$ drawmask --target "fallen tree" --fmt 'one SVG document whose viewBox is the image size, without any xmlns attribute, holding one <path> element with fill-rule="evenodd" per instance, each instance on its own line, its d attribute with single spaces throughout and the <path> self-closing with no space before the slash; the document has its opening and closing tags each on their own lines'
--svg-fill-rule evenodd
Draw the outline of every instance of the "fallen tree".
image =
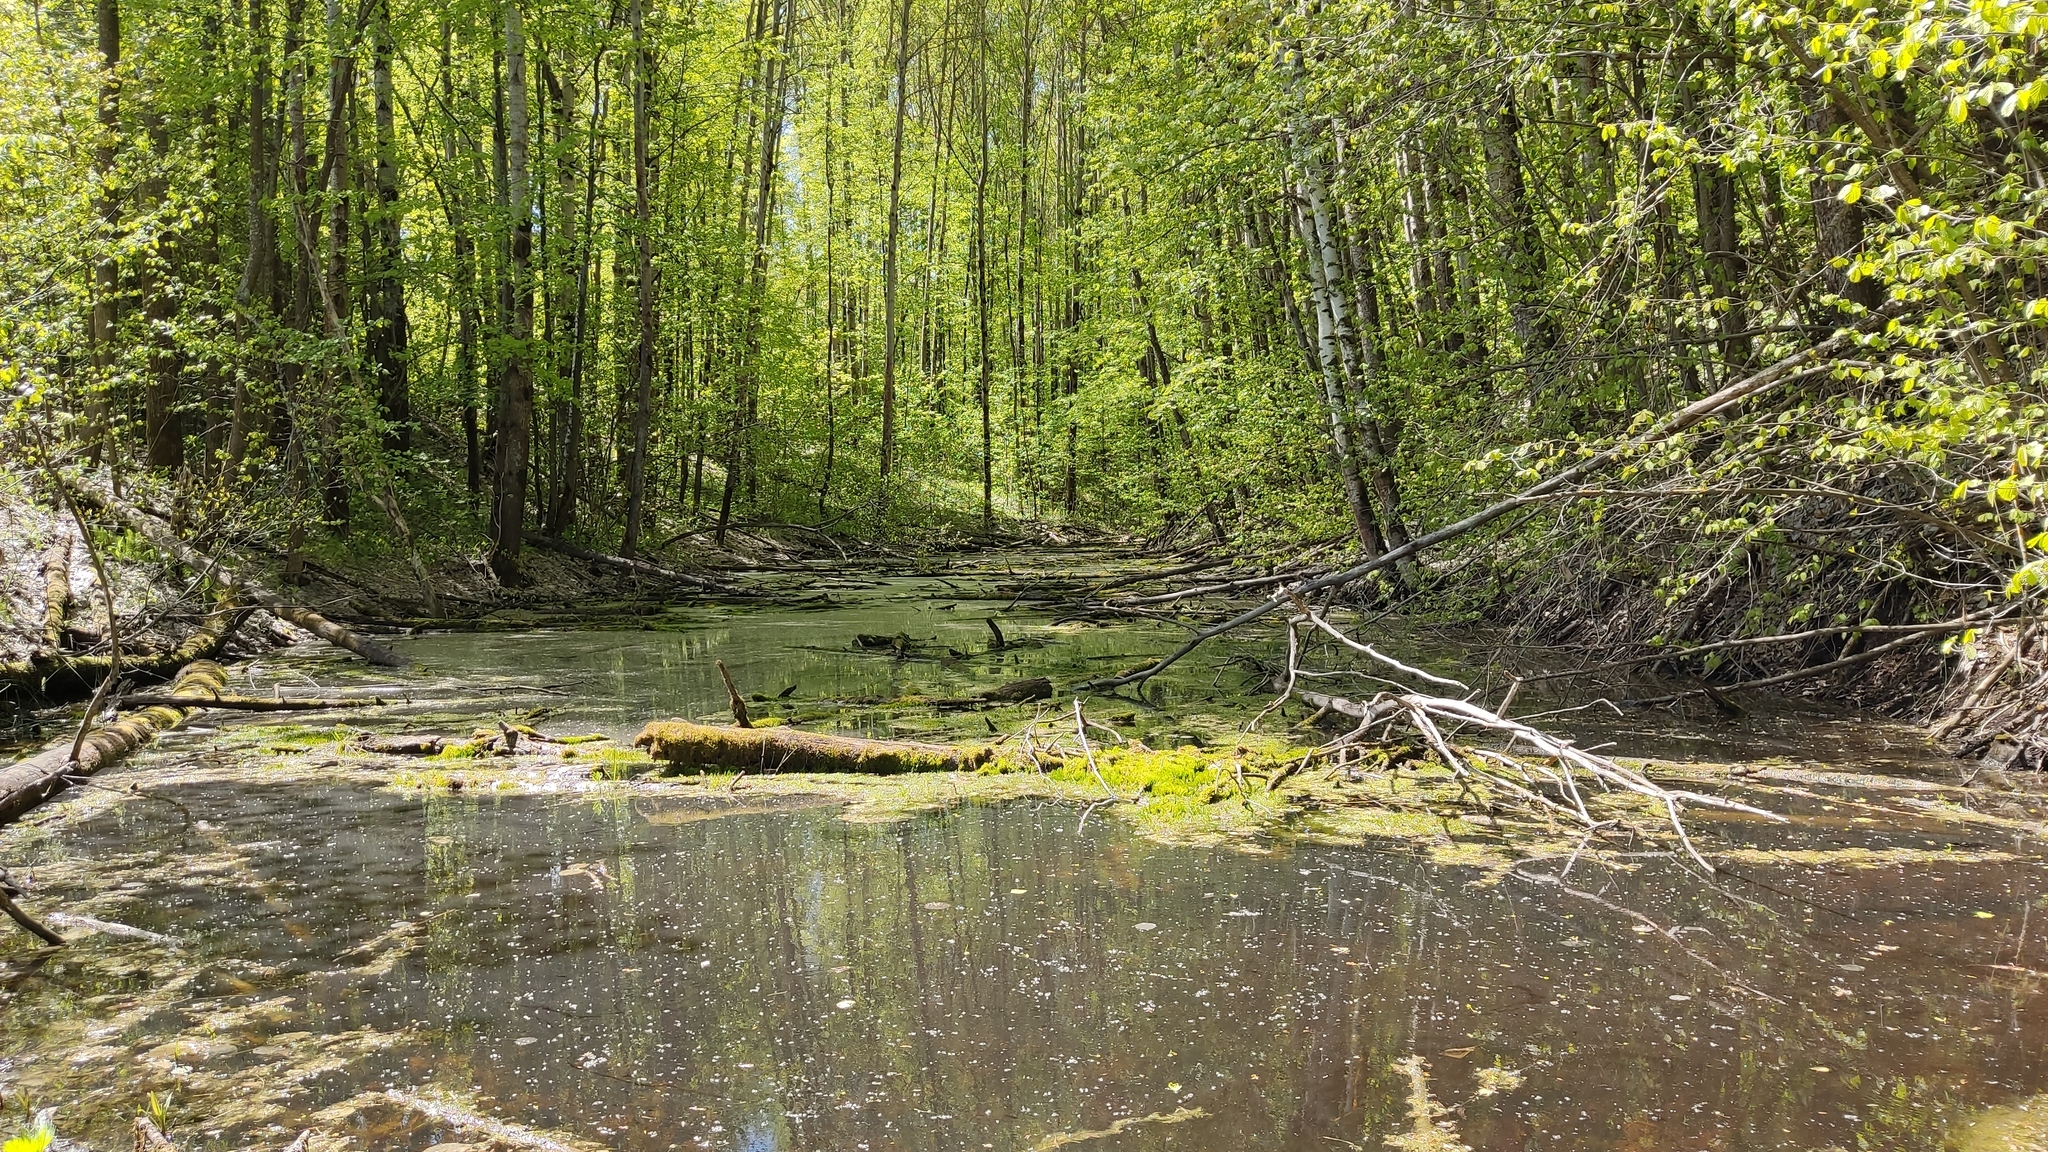
<svg viewBox="0 0 2048 1152">
<path fill-rule="evenodd" d="M 155 653 L 139 654 L 123 651 L 119 663 L 120 673 L 155 682 L 169 678 L 194 661 L 213 659 L 253 609 L 224 603 L 205 617 L 200 626 L 173 649 Z M 0 665 L 0 683 L 21 684 L 48 699 L 74 698 L 92 694 L 114 665 L 110 655 L 50 656 L 40 654 L 33 660 Z"/>
<path fill-rule="evenodd" d="M 988 747 L 866 739 L 814 733 L 784 727 L 742 728 L 699 724 L 678 719 L 649 722 L 634 739 L 635 746 L 646 749 L 652 757 L 678 766 L 725 767 L 764 772 L 838 772 L 878 774 L 971 769 L 987 763 L 993 754 Z"/>
<path fill-rule="evenodd" d="M 528 531 L 524 537 L 526 541 L 544 549 L 600 566 L 630 573 L 634 575 L 688 585 L 709 591 L 732 592 L 732 587 L 711 579 L 677 571 L 645 561 L 592 551 L 563 540 Z"/>
<path fill-rule="evenodd" d="M 1850 344 L 1854 334 L 1846 330 L 1776 362 L 1661 419 L 1644 432 L 1588 456 L 1512 496 L 1493 503 L 1453 523 L 1420 536 L 1351 567 L 1280 588 L 1261 603 L 1225 621 L 1199 630 L 1179 647 L 1142 668 L 1078 686 L 1084 691 L 1103 691 L 1151 679 L 1213 639 L 1250 624 L 1318 591 L 1348 585 L 1408 560 L 1423 551 L 1468 534 L 1527 506 L 1554 498 L 1581 481 L 1771 389 L 1830 370 L 1829 361 Z"/>
<path fill-rule="evenodd" d="M 0 771 L 0 825 L 11 822 L 77 780 L 94 775 L 161 733 L 181 724 L 226 686 L 227 670 L 210 661 L 195 661 L 182 669 L 166 695 L 179 703 L 160 704 L 120 714 L 114 721 L 94 727 L 78 745 L 77 759 L 72 759 L 74 740 L 68 737 L 49 748 Z"/>
<path fill-rule="evenodd" d="M 348 650 L 375 664 L 388 667 L 402 667 L 407 662 L 390 649 L 361 636 L 313 610 L 290 603 L 250 577 L 235 572 L 177 536 L 169 524 L 116 497 L 79 485 L 67 485 L 66 492 L 75 502 L 102 512 L 149 542 L 154 547 L 208 580 L 235 591 L 243 600 L 263 608 L 335 646 Z"/>
</svg>

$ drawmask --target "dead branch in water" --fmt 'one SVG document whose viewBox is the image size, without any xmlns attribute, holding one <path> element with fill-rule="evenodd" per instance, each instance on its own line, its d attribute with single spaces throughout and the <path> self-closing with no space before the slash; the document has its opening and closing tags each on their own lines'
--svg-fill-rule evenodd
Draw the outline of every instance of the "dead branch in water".
<svg viewBox="0 0 2048 1152">
<path fill-rule="evenodd" d="M 396 702 L 382 697 L 296 698 L 287 699 L 237 695 L 216 695 L 196 701 L 196 706 L 209 709 L 266 712 L 299 711 L 314 711 L 383 706 Z M 156 693 L 130 693 L 117 698 L 114 705 L 119 708 L 166 706 L 188 708 L 195 706 L 195 699 Z"/>
<path fill-rule="evenodd" d="M 560 539 L 528 531 L 524 537 L 526 542 L 575 559 L 639 576 L 682 584 L 708 591 L 729 593 L 735 591 L 732 587 L 711 579 L 677 571 L 646 561 L 596 552 Z"/>
<path fill-rule="evenodd" d="M 1740 812 L 1782 822 L 1785 817 L 1739 802 L 1692 791 L 1668 789 L 1611 760 L 1575 747 L 1572 743 L 1465 701 L 1406 692 L 1385 692 L 1364 703 L 1295 687 L 1292 693 L 1311 706 L 1354 718 L 1359 723 L 1339 744 L 1361 741 L 1374 729 L 1401 723 L 1421 736 L 1442 763 L 1460 781 L 1481 780 L 1593 829 L 1608 823 L 1591 814 L 1579 784 L 1582 775 L 1604 787 L 1636 793 L 1660 804 L 1686 853 L 1709 873 L 1715 870 L 1691 843 L 1682 818 L 1682 805 L 1689 804 Z M 1470 726 L 1505 735 L 1507 746 L 1526 745 L 1535 756 L 1516 756 L 1500 750 L 1455 748 L 1443 734 L 1444 726 Z M 1554 799 L 1535 790 L 1542 785 L 1553 786 L 1564 799 Z"/>
<path fill-rule="evenodd" d="M 0 912 L 4 912 L 8 917 L 25 930 L 53 946 L 61 946 L 67 943 L 64 938 L 30 916 L 15 903 L 5 883 L 0 883 Z"/>
<path fill-rule="evenodd" d="M 735 726 L 742 729 L 751 729 L 753 725 L 744 700 L 722 660 L 713 662 L 729 695 L 729 706 L 734 718 Z"/>
<path fill-rule="evenodd" d="M 134 1123 L 134 1152 L 180 1152 L 177 1148 L 151 1120 L 145 1117 L 138 1116 Z"/>
</svg>

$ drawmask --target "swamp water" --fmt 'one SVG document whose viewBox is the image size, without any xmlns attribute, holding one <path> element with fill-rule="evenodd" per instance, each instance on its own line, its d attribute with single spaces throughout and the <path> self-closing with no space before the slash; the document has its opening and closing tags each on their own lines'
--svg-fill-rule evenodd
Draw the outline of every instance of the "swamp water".
<svg viewBox="0 0 2048 1152">
<path fill-rule="evenodd" d="M 1702 846 L 1735 864 L 1712 884 L 1663 854 L 1542 855 L 1512 867 L 1449 867 L 1406 853 L 1265 838 L 1201 847 L 1155 843 L 1116 816 L 1031 798 L 850 823 L 836 802 L 676 781 L 589 782 L 580 765 L 507 791 L 386 788 L 390 772 L 307 751 L 251 767 L 268 730 L 243 720 L 179 734 L 100 784 L 143 785 L 155 800 L 84 791 L 0 836 L 0 859 L 35 873 L 37 907 L 65 907 L 72 948 L 38 952 L 19 934 L 0 941 L 0 1088 L 104 1152 L 158 1092 L 182 1149 L 280 1149 L 307 1126 L 334 1148 L 416 1151 L 446 1140 L 576 1149 L 1330 1149 L 1847 1149 L 2028 1148 L 2041 1130 L 2022 1109 L 2048 1088 L 2048 1018 L 2040 1008 L 2048 877 L 2028 833 L 1970 815 L 1964 795 L 1907 780 L 1836 781 L 1814 768 L 1867 769 L 1896 730 L 1787 712 L 1729 735 L 1730 747 L 1768 746 L 1813 763 L 1772 802 L 1794 825 L 1696 819 Z M 860 604 L 796 612 L 687 610 L 650 629 L 414 637 L 413 703 L 360 723 L 400 730 L 489 707 L 554 707 L 543 727 L 628 733 L 650 714 L 715 715 L 725 695 L 708 660 L 723 658 L 748 690 L 799 689 L 768 712 L 824 716 L 824 700 L 946 694 L 1155 652 L 1165 630 L 1065 626 L 1023 612 L 1004 616 L 1014 647 L 986 654 L 985 601 L 956 608 L 891 582 Z M 1090 705 L 1152 732 L 1224 732 L 1245 677 L 1222 660 L 1183 672 L 1158 703 Z M 983 717 L 857 704 L 841 726 L 888 733 L 971 730 Z M 257 681 L 340 683 L 349 667 L 312 651 L 259 666 Z M 855 650 L 853 630 L 932 640 L 962 653 L 903 659 Z M 1000 713 L 1005 731 L 1033 717 L 1030 707 Z"/>
</svg>

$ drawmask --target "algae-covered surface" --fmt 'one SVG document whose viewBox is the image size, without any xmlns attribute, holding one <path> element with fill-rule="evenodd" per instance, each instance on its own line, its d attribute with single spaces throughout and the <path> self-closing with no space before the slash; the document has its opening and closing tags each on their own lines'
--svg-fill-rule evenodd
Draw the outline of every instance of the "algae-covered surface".
<svg viewBox="0 0 2048 1152">
<path fill-rule="evenodd" d="M 1399 751 L 1351 762 L 1302 756 L 1324 738 L 1292 710 L 1245 730 L 1265 698 L 1257 645 L 1207 655 L 1144 696 L 1088 700 L 1086 749 L 1075 734 L 1072 697 L 979 709 L 959 703 L 983 687 L 1043 674 L 1064 688 L 1093 668 L 1141 660 L 1174 630 L 1068 623 L 990 598 L 1001 582 L 988 573 L 827 591 L 862 602 L 777 610 L 683 609 L 659 627 L 410 637 L 399 641 L 420 666 L 394 678 L 305 650 L 243 668 L 238 689 L 383 693 L 393 706 L 292 718 L 207 716 L 0 837 L 0 860 L 30 886 L 23 903 L 74 940 L 61 951 L 0 937 L 0 1126 L 47 1108 L 64 1138 L 125 1149 L 134 1115 L 159 1113 L 182 1149 L 281 1149 L 309 1129 L 308 1148 L 418 1151 L 439 1143 L 570 1149 L 1338 1149 L 2027 1148 L 2048 1077 L 2040 1003 L 2048 897 L 2036 797 L 1959 788 L 1901 730 L 1794 708 L 1754 714 L 1717 740 L 1629 740 L 1653 720 L 1573 715 L 1582 739 L 1654 754 L 1653 776 L 1782 812 L 1787 822 L 1693 810 L 1692 836 L 1721 871 L 1711 878 L 1674 855 L 1646 806 L 1598 801 L 1619 822 L 1594 838 L 1454 784 L 1442 769 Z M 825 730 L 991 742 L 999 754 L 987 769 L 878 778 L 748 771 L 666 776 L 624 740 L 652 716 L 716 719 L 726 701 L 712 659 L 724 660 L 761 717 Z M 449 736 L 440 757 L 397 757 L 360 751 L 357 731 Z M 501 726 L 610 739 L 569 745 L 524 737 L 507 757 L 484 744 Z M 1714 731 L 1706 721 L 1676 717 L 1665 735 Z M 1005 646 L 980 621 L 999 608 Z"/>
</svg>

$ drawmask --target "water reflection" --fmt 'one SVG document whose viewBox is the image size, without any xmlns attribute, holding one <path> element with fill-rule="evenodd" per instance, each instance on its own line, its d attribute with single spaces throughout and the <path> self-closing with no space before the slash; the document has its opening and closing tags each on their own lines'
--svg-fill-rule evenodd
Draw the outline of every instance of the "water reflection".
<svg viewBox="0 0 2048 1152">
<path fill-rule="evenodd" d="M 1939 1148 L 1941 1130 L 1959 1110 L 2048 1088 L 2035 990 L 2043 933 L 2024 929 L 2045 888 L 2034 863 L 1923 863 L 1865 870 L 1751 869 L 1723 895 L 1660 861 L 1628 873 L 1530 864 L 1524 876 L 1492 877 L 1361 852 L 1315 849 L 1275 857 L 1157 846 L 1064 806 L 1012 804 L 881 826 L 847 825 L 830 808 L 796 805 L 721 813 L 659 796 L 584 802 L 201 786 L 180 794 L 191 821 L 128 806 L 68 833 L 71 850 L 140 877 L 174 867 L 187 879 L 128 919 L 186 940 L 196 969 L 266 971 L 260 987 L 207 979 L 192 991 L 226 1026 L 220 1066 L 260 1067 L 277 1036 L 368 1031 L 394 1038 L 306 1078 L 292 1104 L 305 1114 L 368 1089 L 448 1092 L 505 1121 L 573 1133 L 611 1149 L 1049 1149 L 1082 1132 L 1107 1149 L 1371 1148 L 1408 1127 L 1401 1057 L 1421 1055 L 1463 1141 L 1478 1149 Z M 116 1042 L 138 1052 L 164 1043 L 181 1019 L 162 1013 L 129 1027 Z M 374 1147 L 420 1149 L 448 1133 L 417 1123 L 382 1128 Z M 1477 1095 L 1489 1068 L 1520 1070 L 1519 1088 Z M 8 1005 L 10 1033 L 34 1035 L 26 998 Z M 221 1013 L 283 995 L 291 1004 L 233 1018 Z M 200 1147 L 238 1147 L 234 1129 Z"/>
</svg>

